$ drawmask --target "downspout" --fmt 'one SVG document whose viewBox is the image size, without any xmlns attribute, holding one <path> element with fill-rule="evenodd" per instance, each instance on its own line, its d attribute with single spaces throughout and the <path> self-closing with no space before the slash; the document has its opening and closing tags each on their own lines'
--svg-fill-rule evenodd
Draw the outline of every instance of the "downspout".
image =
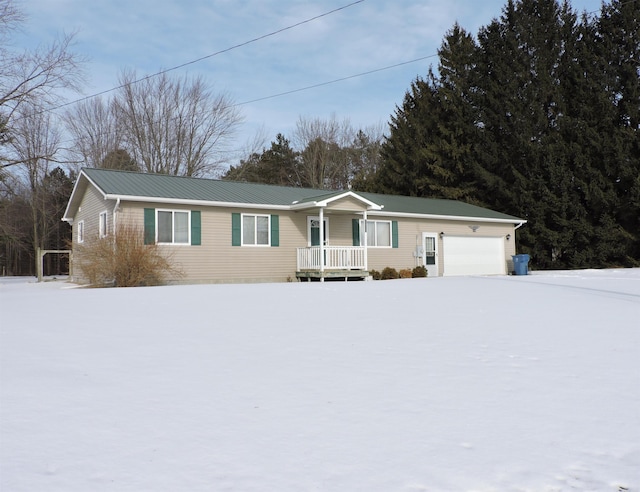
<svg viewBox="0 0 640 492">
<path fill-rule="evenodd" d="M 116 201 L 115 208 L 114 206 L 113 213 L 113 233 L 115 236 L 116 230 L 116 219 L 117 213 L 119 209 L 120 205 L 120 198 L 118 197 Z"/>
</svg>

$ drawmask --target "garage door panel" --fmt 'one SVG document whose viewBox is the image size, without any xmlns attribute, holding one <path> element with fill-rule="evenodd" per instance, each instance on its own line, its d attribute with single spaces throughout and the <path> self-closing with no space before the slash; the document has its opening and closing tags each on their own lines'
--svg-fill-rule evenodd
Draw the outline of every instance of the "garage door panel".
<svg viewBox="0 0 640 492">
<path fill-rule="evenodd" d="M 444 276 L 463 275 L 479 275 L 506 274 L 506 269 L 503 237 L 467 237 L 445 236 L 443 241 Z"/>
</svg>

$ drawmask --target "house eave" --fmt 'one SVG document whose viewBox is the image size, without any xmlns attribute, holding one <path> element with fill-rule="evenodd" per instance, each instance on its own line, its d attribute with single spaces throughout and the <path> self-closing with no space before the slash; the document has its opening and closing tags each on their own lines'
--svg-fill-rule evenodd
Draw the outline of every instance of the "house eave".
<svg viewBox="0 0 640 492">
<path fill-rule="evenodd" d="M 68 203 L 62 218 L 61 220 L 72 224 L 75 213 L 78 210 L 73 210 L 74 215 L 71 215 L 71 212 L 74 207 L 76 207 L 76 193 L 78 188 L 81 184 L 83 179 L 84 179 L 90 184 L 105 198 L 106 196 L 102 189 L 83 171 L 81 171 L 77 178 L 75 183 Z"/>
<path fill-rule="evenodd" d="M 486 222 L 497 223 L 516 224 L 523 225 L 528 221 L 516 218 L 510 219 L 505 219 L 485 217 L 475 217 L 448 215 L 428 214 L 410 213 L 398 212 L 372 211 L 369 215 L 376 216 L 382 216 L 412 218 L 439 220 L 464 221 L 467 222 Z"/>
<path fill-rule="evenodd" d="M 159 203 L 177 205 L 207 206 L 216 207 L 239 208 L 247 208 L 271 210 L 289 210 L 292 208 L 288 205 L 281 205 L 239 202 L 230 202 L 212 201 L 193 199 L 170 198 L 141 196 L 136 196 L 113 194 L 106 194 L 105 199 L 119 200 L 122 202 L 138 202 Z"/>
</svg>

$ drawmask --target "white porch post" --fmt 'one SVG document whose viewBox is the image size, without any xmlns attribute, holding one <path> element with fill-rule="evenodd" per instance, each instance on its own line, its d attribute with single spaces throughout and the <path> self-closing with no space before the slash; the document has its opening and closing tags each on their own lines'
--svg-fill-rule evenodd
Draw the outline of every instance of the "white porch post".
<svg viewBox="0 0 640 492">
<path fill-rule="evenodd" d="M 324 233 L 325 235 L 324 226 L 324 218 L 323 209 L 324 208 L 320 207 L 319 214 L 319 242 L 320 264 L 321 282 L 324 282 L 324 269 L 325 265 L 324 252 Z"/>
<path fill-rule="evenodd" d="M 367 212 L 365 209 L 363 213 L 364 225 L 364 270 L 368 272 L 368 249 L 367 228 Z"/>
</svg>

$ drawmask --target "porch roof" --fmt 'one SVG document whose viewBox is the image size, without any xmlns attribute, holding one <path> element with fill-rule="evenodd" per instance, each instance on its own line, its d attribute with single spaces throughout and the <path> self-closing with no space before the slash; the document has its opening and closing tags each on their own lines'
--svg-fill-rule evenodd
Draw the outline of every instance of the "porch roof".
<svg viewBox="0 0 640 492">
<path fill-rule="evenodd" d="M 327 193 L 320 195 L 306 198 L 292 202 L 292 209 L 300 209 L 316 207 L 325 207 L 332 203 L 336 202 L 345 198 L 353 198 L 363 203 L 371 210 L 382 210 L 383 207 L 372 201 L 363 197 L 361 193 L 350 191 L 335 191 L 337 192 Z"/>
<path fill-rule="evenodd" d="M 525 223 L 523 219 L 459 201 L 367 193 L 347 190 L 331 192 L 324 190 L 217 180 L 88 168 L 83 168 L 78 178 L 65 213 L 64 220 L 73 220 L 87 185 L 92 184 L 107 199 L 119 199 L 125 201 L 146 201 L 164 203 L 180 203 L 207 206 L 251 206 L 258 208 L 288 210 L 323 206 L 347 196 L 353 197 L 365 203 L 372 214 L 391 215 L 414 215 L 456 219 L 468 218 L 502 222 Z"/>
</svg>

